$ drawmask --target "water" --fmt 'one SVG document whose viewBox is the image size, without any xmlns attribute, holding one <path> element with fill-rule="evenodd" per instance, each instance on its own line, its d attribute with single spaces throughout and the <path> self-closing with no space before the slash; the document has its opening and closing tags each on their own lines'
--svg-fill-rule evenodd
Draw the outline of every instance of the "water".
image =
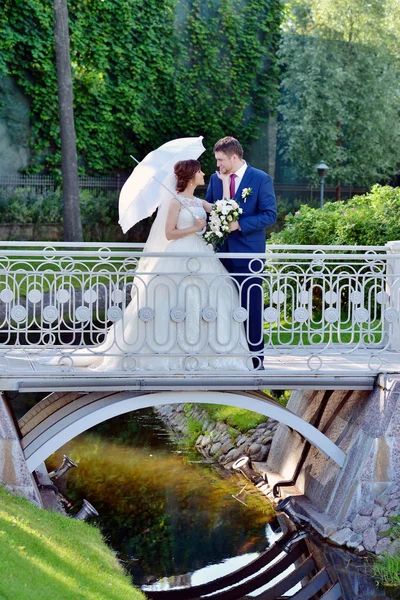
<svg viewBox="0 0 400 600">
<path fill-rule="evenodd" d="M 77 512 L 84 498 L 89 499 L 101 516 L 96 520 L 107 540 L 130 573 L 135 584 L 154 589 L 194 585 L 212 580 L 236 569 L 255 558 L 258 553 L 273 543 L 281 533 L 278 523 L 265 497 L 259 495 L 254 486 L 238 475 L 233 476 L 206 463 L 199 455 L 185 451 L 172 443 L 164 426 L 151 410 L 144 410 L 112 419 L 75 438 L 46 461 L 49 471 L 61 465 L 63 453 L 67 454 L 80 465 L 57 483 L 65 494 L 74 502 L 73 513 Z M 339 580 L 342 586 L 344 600 L 384 600 L 388 598 L 400 600 L 399 590 L 389 588 L 385 591 L 377 588 L 369 574 L 368 563 L 349 552 L 331 546 L 317 540 L 312 550 L 320 566 L 326 565 L 334 581 Z M 18 419 L 43 396 L 43 394 L 13 394 L 12 404 Z"/>
<path fill-rule="evenodd" d="M 190 585 L 191 581 L 215 579 L 215 573 L 209 567 L 223 563 L 230 569 L 229 561 L 235 558 L 234 570 L 238 563 L 247 562 L 276 539 L 278 526 L 271 507 L 266 498 L 240 476 L 232 476 L 223 471 L 217 472 L 213 466 L 205 463 L 198 456 L 180 449 L 171 442 L 164 427 L 149 409 L 112 419 L 79 436 L 64 446 L 47 461 L 48 471 L 56 468 L 62 461 L 63 454 L 68 454 L 80 467 L 69 472 L 62 491 L 75 502 L 74 513 L 80 507 L 83 497 L 92 503 L 100 514 L 96 520 L 106 538 L 130 572 L 136 585 L 151 584 L 158 582 L 155 586 Z"/>
</svg>

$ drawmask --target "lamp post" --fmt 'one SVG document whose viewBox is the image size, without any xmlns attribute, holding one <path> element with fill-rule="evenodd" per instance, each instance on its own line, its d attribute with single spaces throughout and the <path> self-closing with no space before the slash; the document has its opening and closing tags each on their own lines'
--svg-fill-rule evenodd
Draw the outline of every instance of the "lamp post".
<svg viewBox="0 0 400 600">
<path fill-rule="evenodd" d="M 321 161 L 317 167 L 317 170 L 320 177 L 320 208 L 322 208 L 324 203 L 324 179 L 326 175 L 329 168 L 327 164 L 322 160 Z"/>
</svg>

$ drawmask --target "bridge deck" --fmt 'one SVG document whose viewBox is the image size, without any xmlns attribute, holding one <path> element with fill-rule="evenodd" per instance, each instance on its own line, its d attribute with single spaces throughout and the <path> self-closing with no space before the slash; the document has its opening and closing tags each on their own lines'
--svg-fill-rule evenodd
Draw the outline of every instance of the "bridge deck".
<svg viewBox="0 0 400 600">
<path fill-rule="evenodd" d="M 371 389 L 376 377 L 383 373 L 392 374 L 400 372 L 399 353 L 386 351 L 380 352 L 360 351 L 346 354 L 339 352 L 325 350 L 321 355 L 316 354 L 310 355 L 309 351 L 298 349 L 275 350 L 266 353 L 263 370 L 244 372 L 187 371 L 183 372 L 125 371 L 103 372 L 81 367 L 77 367 L 66 370 L 61 367 L 40 364 L 37 360 L 37 354 L 26 350 L 15 351 L 0 359 L 0 386 L 2 390 L 30 391 L 39 389 L 44 391 L 69 390 L 91 391 L 107 389 L 121 390 L 128 389 L 166 390 L 177 389 L 223 389 L 228 390 L 267 389 Z"/>
</svg>

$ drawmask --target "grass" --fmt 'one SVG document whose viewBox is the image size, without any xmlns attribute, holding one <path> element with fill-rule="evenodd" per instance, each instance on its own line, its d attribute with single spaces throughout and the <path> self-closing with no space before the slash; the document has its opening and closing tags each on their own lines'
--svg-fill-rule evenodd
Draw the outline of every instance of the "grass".
<svg viewBox="0 0 400 600">
<path fill-rule="evenodd" d="M 267 417 L 258 413 L 244 409 L 222 405 L 206 404 L 201 405 L 205 408 L 211 420 L 215 422 L 224 422 L 234 428 L 241 432 L 245 432 L 257 426 L 257 425 L 266 421 Z"/>
<path fill-rule="evenodd" d="M 373 574 L 379 581 L 379 583 L 385 586 L 396 587 L 400 587 L 400 555 L 391 556 L 387 554 L 383 554 L 376 559 L 373 565 Z"/>
<path fill-rule="evenodd" d="M 205 409 L 211 421 L 216 422 L 223 422 L 241 432 L 246 433 L 250 429 L 256 428 L 260 424 L 265 422 L 268 417 L 249 410 L 231 406 L 211 404 L 202 404 L 202 408 Z M 281 394 L 275 398 L 282 406 L 286 406 L 290 398 L 291 390 L 283 390 Z M 272 397 L 274 397 L 274 393 L 269 390 L 265 390 L 263 391 Z"/>
<path fill-rule="evenodd" d="M 385 553 L 376 558 L 376 560 L 373 565 L 373 573 L 382 585 L 387 586 L 400 587 L 400 553 L 392 555 Z M 392 526 L 390 529 L 383 532 L 378 532 L 379 537 L 390 537 L 391 540 L 400 540 L 400 515 L 388 517 L 389 522 Z"/>
<path fill-rule="evenodd" d="M 292 323 L 281 320 L 278 331 L 277 324 L 264 328 L 264 343 L 276 347 L 283 345 L 302 345 L 307 346 L 317 344 L 325 345 L 330 341 L 334 344 L 357 344 L 363 339 L 370 344 L 378 344 L 382 343 L 384 333 L 382 321 L 378 320 L 372 322 L 362 326 L 356 323 L 350 323 L 346 321 L 337 322 L 331 333 L 329 325 L 325 324 L 312 323 L 301 326 L 297 323 L 295 332 Z"/>
<path fill-rule="evenodd" d="M 145 596 L 132 586 L 130 578 L 124 571 L 111 549 L 107 547 L 98 529 L 84 522 L 68 518 L 53 512 L 45 511 L 36 507 L 24 499 L 13 496 L 0 487 L 0 599 L 5 600 L 93 600 L 144 600 Z"/>
</svg>

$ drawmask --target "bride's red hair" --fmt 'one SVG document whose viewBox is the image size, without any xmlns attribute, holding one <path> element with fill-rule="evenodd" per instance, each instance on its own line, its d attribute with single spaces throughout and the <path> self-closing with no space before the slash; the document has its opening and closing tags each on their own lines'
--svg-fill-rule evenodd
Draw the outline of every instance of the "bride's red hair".
<svg viewBox="0 0 400 600">
<path fill-rule="evenodd" d="M 178 161 L 174 166 L 174 172 L 177 179 L 177 185 L 176 187 L 178 192 L 183 192 L 186 188 L 189 182 L 201 168 L 200 161 L 192 159 Z"/>
</svg>

